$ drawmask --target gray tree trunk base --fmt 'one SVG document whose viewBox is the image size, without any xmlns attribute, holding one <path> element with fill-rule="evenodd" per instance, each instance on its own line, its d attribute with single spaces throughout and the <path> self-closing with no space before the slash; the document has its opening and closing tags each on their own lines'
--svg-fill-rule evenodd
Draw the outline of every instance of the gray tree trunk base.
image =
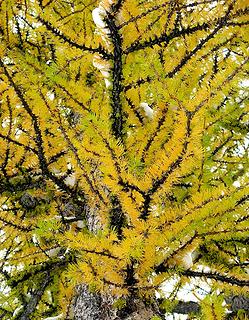
<svg viewBox="0 0 249 320">
<path fill-rule="evenodd" d="M 113 297 L 106 295 L 102 295 L 95 293 L 89 291 L 87 285 L 82 284 L 76 288 L 76 292 L 74 300 L 72 304 L 71 310 L 72 318 L 70 319 L 79 320 L 102 320 L 109 319 L 111 320 L 116 318 L 115 313 L 115 309 L 114 311 L 112 307 L 113 301 Z"/>
<path fill-rule="evenodd" d="M 66 320 L 80 320 L 149 320 L 154 316 L 160 314 L 158 307 L 154 305 L 146 306 L 142 301 L 130 298 L 130 302 L 128 302 L 126 308 L 123 310 L 118 310 L 113 308 L 114 298 L 110 295 L 102 295 L 95 293 L 89 292 L 87 285 L 81 285 L 77 287 L 76 294 L 71 307 L 71 317 Z M 235 319 L 238 310 L 244 310 L 245 314 L 249 317 L 249 298 L 242 296 L 233 296 L 226 298 L 226 300 L 232 313 L 227 314 L 226 319 Z M 179 301 L 178 305 L 174 308 L 173 312 L 180 314 L 198 314 L 200 311 L 200 306 L 198 303 L 190 301 L 189 302 Z"/>
<path fill-rule="evenodd" d="M 125 308 L 121 310 L 118 310 L 113 307 L 114 300 L 112 296 L 107 294 L 103 295 L 96 293 L 89 292 L 87 285 L 81 285 L 77 287 L 75 296 L 71 306 L 70 316 L 67 320 L 71 319 L 76 320 L 149 320 L 155 315 L 159 313 L 159 310 L 152 305 L 150 306 L 145 305 L 141 300 L 135 299 L 130 298 Z"/>
</svg>

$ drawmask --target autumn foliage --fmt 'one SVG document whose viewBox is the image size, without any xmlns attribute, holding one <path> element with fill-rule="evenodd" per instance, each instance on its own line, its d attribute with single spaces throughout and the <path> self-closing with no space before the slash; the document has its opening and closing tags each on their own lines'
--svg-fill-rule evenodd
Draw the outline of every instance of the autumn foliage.
<svg viewBox="0 0 249 320">
<path fill-rule="evenodd" d="M 0 221 L 1 279 L 0 308 L 3 319 L 41 319 L 47 316 L 62 314 L 68 320 L 75 286 L 85 282 L 92 291 L 112 293 L 118 309 L 131 294 L 145 301 L 155 301 L 155 292 L 163 300 L 162 284 L 171 279 L 178 279 L 167 302 L 160 304 L 161 311 L 164 305 L 167 313 L 179 289 L 194 279 L 208 279 L 209 293 L 201 303 L 203 319 L 222 319 L 225 313 L 223 298 L 232 294 L 245 294 L 248 283 L 246 240 L 248 236 L 248 84 L 245 80 L 248 75 L 248 9 L 246 0 L 162 1 L 121 0 L 117 1 L 2 0 L 0 4 L 0 147 Z"/>
</svg>

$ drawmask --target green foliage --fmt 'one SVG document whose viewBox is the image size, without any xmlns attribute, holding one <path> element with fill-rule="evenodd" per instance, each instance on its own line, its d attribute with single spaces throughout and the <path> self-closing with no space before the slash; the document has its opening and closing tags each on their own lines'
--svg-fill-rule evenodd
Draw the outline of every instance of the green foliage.
<svg viewBox="0 0 249 320">
<path fill-rule="evenodd" d="M 212 295 L 208 295 L 202 302 L 202 319 L 219 320 L 221 320 L 225 318 L 225 311 L 222 305 L 223 299 L 224 298 L 220 295 L 221 296 Z"/>
<path fill-rule="evenodd" d="M 172 313 L 174 309 L 178 302 L 179 301 L 175 300 L 173 302 L 169 299 L 163 299 L 163 300 L 160 305 L 160 309 L 164 310 L 166 314 L 167 313 Z"/>
<path fill-rule="evenodd" d="M 121 298 L 117 299 L 113 304 L 113 307 L 119 310 L 123 309 L 126 305 L 126 303 L 127 303 L 125 299 Z"/>
<path fill-rule="evenodd" d="M 150 320 L 161 320 L 161 318 L 157 316 L 153 316 Z"/>
</svg>

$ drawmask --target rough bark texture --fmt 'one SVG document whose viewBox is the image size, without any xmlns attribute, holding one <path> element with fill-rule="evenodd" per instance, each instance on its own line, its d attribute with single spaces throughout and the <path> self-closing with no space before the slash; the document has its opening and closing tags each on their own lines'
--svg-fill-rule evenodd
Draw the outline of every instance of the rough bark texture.
<svg viewBox="0 0 249 320">
<path fill-rule="evenodd" d="M 191 313 L 196 314 L 200 312 L 200 307 L 198 303 L 191 301 L 188 302 L 180 301 L 179 302 L 176 307 L 175 307 L 173 311 L 174 313 L 183 314 L 187 314 Z"/>
<path fill-rule="evenodd" d="M 114 320 L 141 320 L 152 319 L 150 318 L 156 315 L 159 315 L 159 310 L 153 305 L 148 306 L 144 304 L 141 300 L 137 300 L 136 298 L 130 297 L 125 308 L 117 313 L 118 317 Z"/>
<path fill-rule="evenodd" d="M 77 320 L 143 320 L 147 320 L 156 315 L 161 315 L 157 305 L 147 305 L 140 300 L 133 297 L 128 297 L 126 306 L 122 310 L 118 310 L 113 307 L 114 298 L 110 295 L 105 294 L 101 295 L 96 293 L 91 293 L 86 285 L 81 285 L 76 288 L 76 294 L 74 300 L 72 304 L 72 319 Z"/>
<path fill-rule="evenodd" d="M 147 320 L 156 315 L 163 317 L 157 306 L 153 305 L 147 306 L 142 302 L 133 297 L 130 297 L 125 308 L 119 311 L 112 308 L 113 298 L 107 295 L 102 295 L 91 293 L 85 285 L 77 287 L 77 293 L 73 305 L 74 315 L 72 319 L 79 320 Z M 231 296 L 226 299 L 230 311 L 225 318 L 228 320 L 235 319 L 238 311 L 243 310 L 246 315 L 249 316 L 249 298 L 242 296 Z M 198 303 L 191 301 L 188 302 L 180 301 L 174 309 L 172 313 L 185 314 L 196 314 L 200 313 L 200 306 Z"/>
<path fill-rule="evenodd" d="M 45 277 L 43 283 L 40 284 L 40 287 L 37 288 L 33 294 L 30 300 L 28 301 L 23 310 L 16 319 L 21 320 L 26 320 L 30 319 L 30 317 L 35 310 L 43 294 L 46 287 L 49 283 L 50 279 L 50 275 L 49 272 L 47 272 Z"/>
<path fill-rule="evenodd" d="M 239 295 L 240 296 L 231 296 L 227 298 L 226 299 L 226 303 L 230 305 L 232 311 L 237 311 L 242 309 L 246 311 L 248 311 L 247 312 L 249 316 L 249 297 L 247 297 Z"/>
<path fill-rule="evenodd" d="M 111 319 L 109 320 L 116 319 L 115 312 L 112 307 L 113 300 L 111 296 L 106 295 L 102 295 L 95 293 L 90 292 L 86 285 L 81 285 L 76 288 L 76 293 L 72 308 L 73 308 L 73 319 L 78 320 L 104 320 Z"/>
<path fill-rule="evenodd" d="M 111 295 L 101 295 L 90 291 L 87 285 L 83 284 L 77 286 L 75 296 L 72 303 L 71 308 L 71 312 L 70 319 L 81 320 L 112 320 L 116 318 L 115 313 L 112 307 L 113 301 L 114 301 Z M 87 227 L 91 232 L 96 233 L 101 227 L 100 221 L 96 210 L 88 208 L 86 212 Z"/>
</svg>

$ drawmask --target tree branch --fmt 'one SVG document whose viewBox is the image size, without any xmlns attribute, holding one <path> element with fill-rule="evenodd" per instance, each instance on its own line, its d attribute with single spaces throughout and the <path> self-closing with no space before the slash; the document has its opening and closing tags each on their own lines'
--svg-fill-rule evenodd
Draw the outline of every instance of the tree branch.
<svg viewBox="0 0 249 320">
<path fill-rule="evenodd" d="M 104 50 L 100 45 L 98 48 L 96 48 L 88 47 L 83 44 L 79 44 L 75 42 L 71 39 L 69 38 L 59 30 L 54 27 L 51 23 L 38 16 L 37 19 L 40 22 L 50 31 L 56 36 L 73 47 L 81 50 L 84 51 L 92 53 L 97 53 L 104 57 L 103 58 L 107 59 L 111 59 L 112 57 L 112 55 Z"/>
<path fill-rule="evenodd" d="M 45 273 L 45 278 L 44 276 L 43 280 L 35 291 L 31 293 L 31 296 L 28 302 L 24 307 L 24 310 L 18 315 L 16 319 L 21 320 L 25 320 L 29 319 L 29 316 L 34 312 L 42 297 L 46 288 L 49 284 L 51 280 L 50 272 L 49 271 Z"/>
<path fill-rule="evenodd" d="M 118 29 L 115 23 L 115 15 L 111 15 L 111 14 L 107 12 L 107 16 L 106 20 L 107 26 L 110 32 L 110 38 L 112 42 L 114 47 L 113 60 L 113 65 L 112 76 L 113 80 L 112 87 L 112 113 L 111 117 L 113 122 L 112 123 L 112 130 L 115 137 L 122 140 L 124 135 L 123 129 L 124 123 L 124 116 L 121 103 L 121 98 L 120 96 L 123 89 L 121 84 L 123 75 L 122 64 L 122 57 L 123 53 L 122 46 L 122 39 L 118 31 Z"/>
<path fill-rule="evenodd" d="M 234 285 L 241 286 L 239 287 L 249 286 L 249 281 L 245 280 L 238 279 L 232 276 L 231 277 L 217 273 L 207 272 L 201 272 L 190 270 L 186 270 L 181 273 L 181 274 L 188 277 L 201 278 L 211 279 Z"/>
<path fill-rule="evenodd" d="M 174 162 L 170 165 L 169 169 L 162 174 L 160 178 L 156 179 L 152 184 L 151 188 L 147 191 L 145 196 L 144 199 L 143 207 L 141 208 L 141 212 L 142 212 L 140 216 L 141 219 L 146 220 L 149 212 L 149 208 L 152 198 L 153 194 L 157 192 L 157 191 L 164 183 L 170 174 L 174 172 L 175 169 L 179 167 L 182 162 L 184 158 L 184 155 L 187 149 L 189 143 L 189 139 L 191 132 L 190 123 L 191 125 L 191 113 L 186 113 L 187 118 L 186 129 L 185 141 L 183 145 L 182 150 L 180 154 Z"/>
</svg>

